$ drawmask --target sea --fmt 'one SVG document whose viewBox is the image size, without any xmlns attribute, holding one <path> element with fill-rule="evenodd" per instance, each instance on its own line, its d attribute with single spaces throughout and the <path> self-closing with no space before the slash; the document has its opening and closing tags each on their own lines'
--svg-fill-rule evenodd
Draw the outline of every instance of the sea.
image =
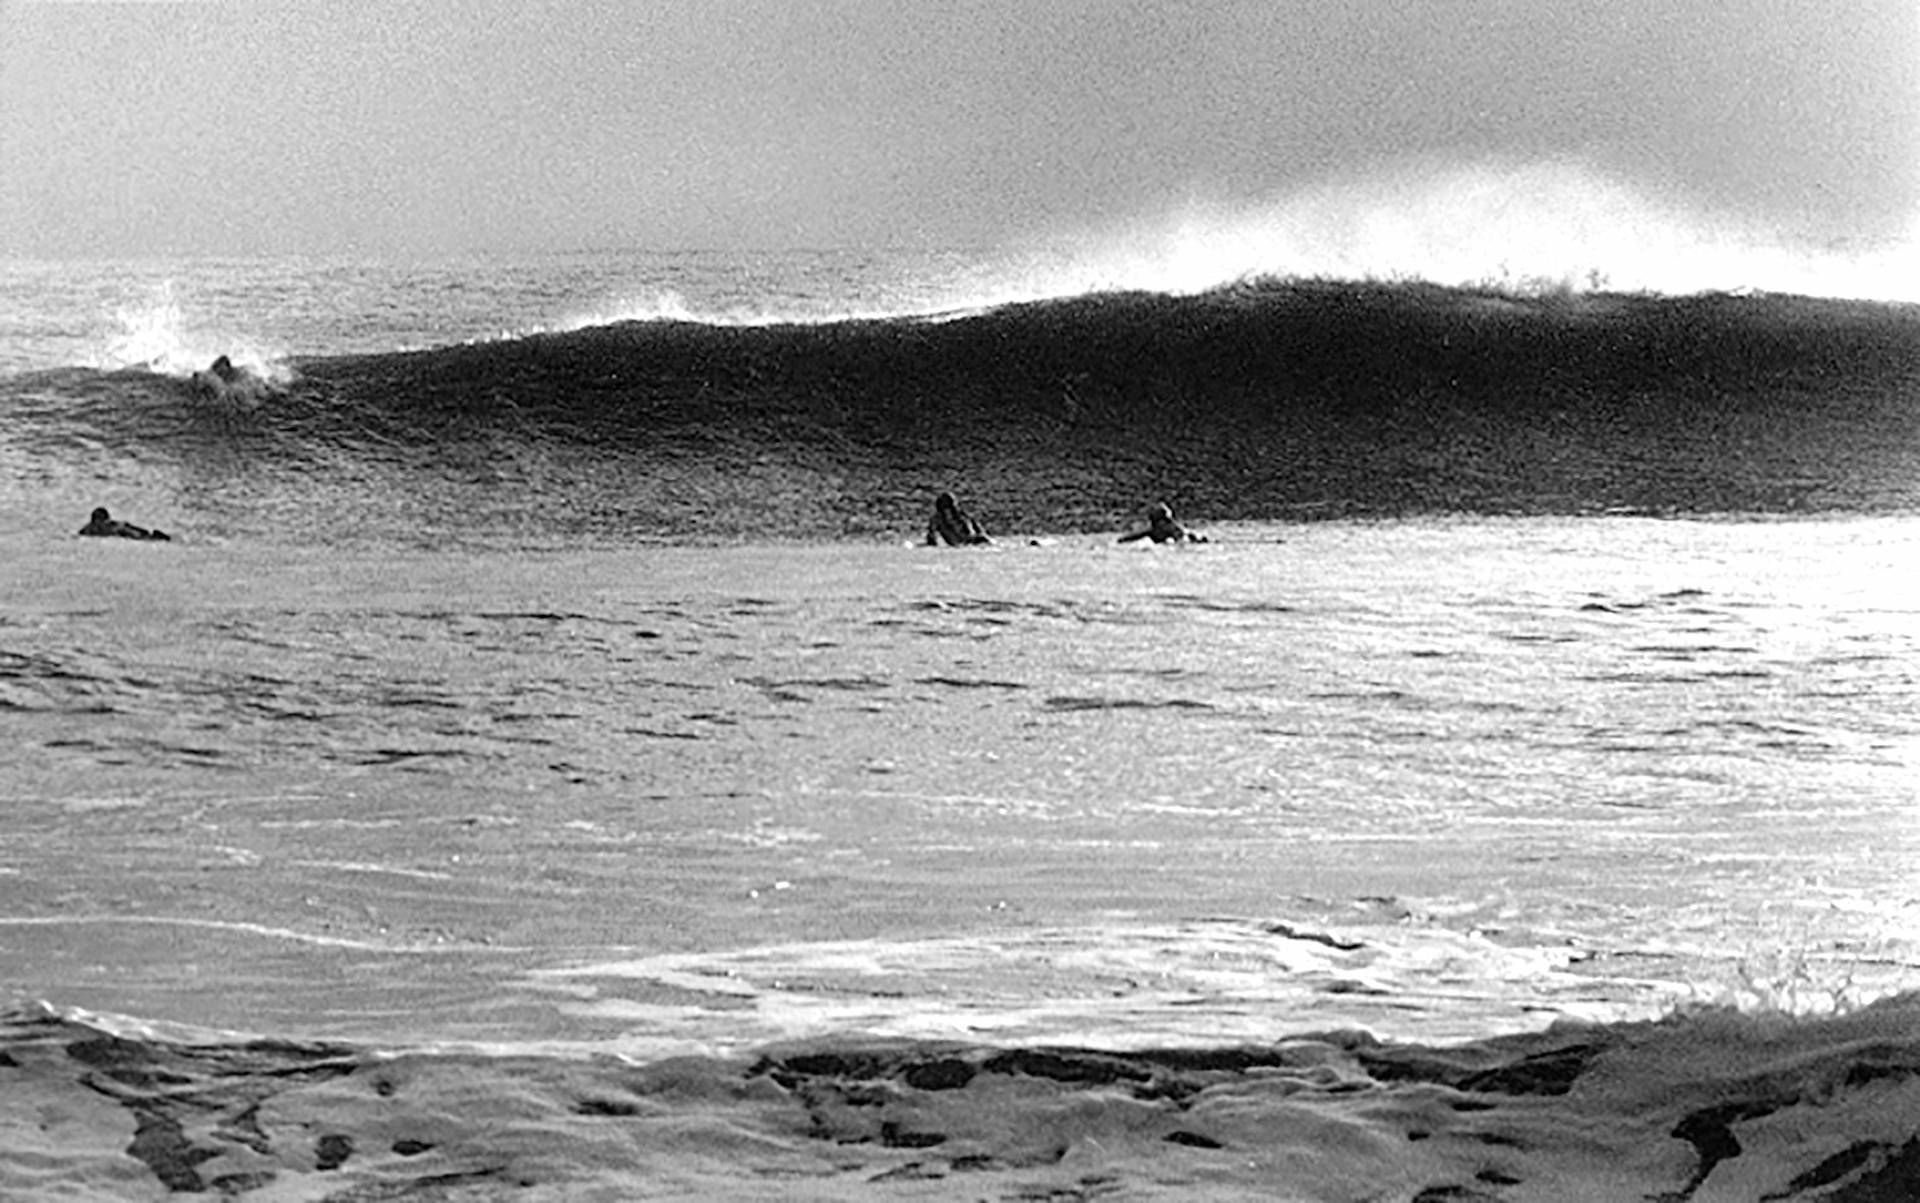
<svg viewBox="0 0 1920 1203">
<path fill-rule="evenodd" d="M 1254 274 L 1170 287 L 972 251 L 603 252 L 423 259 L 0 262 L 0 1198 L 699 1199 L 1902 1200 L 1920 1198 L 1920 303 L 1734 286 L 1659 292 L 1584 281 Z M 927 546 L 928 514 L 946 491 L 988 529 L 990 546 Z M 1204 541 L 1120 543 L 1161 502 Z M 96 506 L 168 540 L 78 537 Z"/>
</svg>

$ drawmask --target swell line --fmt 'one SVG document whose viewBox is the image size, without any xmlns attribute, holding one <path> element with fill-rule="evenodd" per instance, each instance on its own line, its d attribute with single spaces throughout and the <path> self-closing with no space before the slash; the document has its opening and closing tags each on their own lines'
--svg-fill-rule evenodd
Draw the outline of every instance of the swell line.
<svg viewBox="0 0 1920 1203">
<path fill-rule="evenodd" d="M 197 928 L 257 936 L 322 947 L 409 955 L 483 952 L 492 953 L 526 953 L 538 951 L 529 947 L 451 943 L 404 945 L 356 940 L 345 937 L 322 935 L 251 923 L 163 916 L 79 915 L 75 916 L 0 916 L 0 927 L 33 927 L 141 925 Z"/>
</svg>

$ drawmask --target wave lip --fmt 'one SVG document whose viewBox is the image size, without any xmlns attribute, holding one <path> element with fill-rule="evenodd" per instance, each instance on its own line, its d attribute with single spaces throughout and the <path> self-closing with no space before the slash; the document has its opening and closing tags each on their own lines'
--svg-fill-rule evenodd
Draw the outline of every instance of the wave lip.
<svg viewBox="0 0 1920 1203">
<path fill-rule="evenodd" d="M 1026 280 L 1033 297 L 1144 289 L 1185 296 L 1254 278 L 1311 278 L 1368 283 L 1420 283 L 1525 294 L 1599 292 L 1684 296 L 1712 293 L 1780 293 L 1840 300 L 1920 302 L 1920 218 L 1902 231 L 1854 241 L 1834 239 L 1829 232 L 1797 233 L 1750 219 L 1696 212 L 1580 159 L 1526 160 L 1493 158 L 1471 163 L 1411 162 L 1327 180 L 1266 202 L 1219 202 L 1197 197 L 1164 215 L 1136 220 L 1032 248 L 1005 274 Z"/>
</svg>

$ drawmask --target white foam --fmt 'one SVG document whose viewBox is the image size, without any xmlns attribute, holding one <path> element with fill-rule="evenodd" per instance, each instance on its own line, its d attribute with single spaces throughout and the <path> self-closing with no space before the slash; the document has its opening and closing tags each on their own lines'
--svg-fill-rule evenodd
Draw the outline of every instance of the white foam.
<svg viewBox="0 0 1920 1203">
<path fill-rule="evenodd" d="M 1758 291 L 1888 301 L 1920 301 L 1920 218 L 1901 237 L 1872 244 L 1818 244 L 1752 220 L 1702 213 L 1576 160 L 1489 162 L 1463 166 L 1407 165 L 1325 182 L 1259 203 L 1223 203 L 1196 196 L 1169 211 L 1031 246 L 1003 283 L 1005 295 L 1060 296 L 1094 291 L 1139 290 L 1192 293 L 1251 277 L 1421 281 L 1450 286 L 1491 286 L 1519 292 L 1604 291 L 1686 294 L 1710 291 Z"/>
<path fill-rule="evenodd" d="M 1363 1025 L 1387 1036 L 1455 1040 L 1544 1026 L 1556 1017 L 1593 1021 L 1652 1017 L 1685 997 L 1674 983 L 1597 977 L 1570 971 L 1579 954 L 1571 947 L 1513 947 L 1476 934 L 1394 924 L 1342 928 L 1338 939 L 1228 920 L 1178 924 L 1030 930 L 902 942 L 878 940 L 784 944 L 706 953 L 662 954 L 533 971 L 528 985 L 565 996 L 561 1011 L 626 1024 L 634 1047 L 688 1040 L 716 1048 L 853 1031 L 899 1037 L 1064 1040 L 1112 1048 L 1270 1038 L 1277 1025 L 1298 1029 Z M 690 996 L 660 999 L 659 987 Z"/>
<path fill-rule="evenodd" d="M 100 349 L 88 365 L 107 371 L 139 367 L 160 374 L 187 379 L 223 355 L 244 372 L 272 384 L 286 384 L 293 378 L 283 351 L 244 334 L 214 328 L 202 322 L 176 296 L 171 281 L 164 281 L 113 309 L 114 328 L 104 335 Z"/>
<path fill-rule="evenodd" d="M 676 290 L 664 289 L 643 295 L 619 298 L 575 313 L 542 329 L 525 333 L 551 332 L 560 333 L 628 321 L 695 322 L 706 324 L 765 324 L 772 320 L 751 312 L 728 313 L 697 310 Z"/>
<path fill-rule="evenodd" d="M 747 328 L 786 325 L 807 325 L 907 317 L 953 317 L 982 311 L 1009 300 L 1040 299 L 1017 290 L 983 300 L 961 288 L 956 294 L 965 300 L 919 300 L 897 305 L 848 300 L 812 305 L 770 298 L 751 304 L 696 304 L 672 289 L 619 298 L 576 311 L 558 322 L 504 333 L 505 338 L 545 333 L 563 333 L 626 322 L 686 322 L 712 326 Z M 942 297 L 954 289 L 939 290 Z"/>
</svg>

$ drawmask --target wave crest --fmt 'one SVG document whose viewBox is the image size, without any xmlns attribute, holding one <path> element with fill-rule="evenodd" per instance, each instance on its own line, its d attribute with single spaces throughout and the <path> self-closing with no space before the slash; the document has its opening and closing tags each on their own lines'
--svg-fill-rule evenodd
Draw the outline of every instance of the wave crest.
<svg viewBox="0 0 1920 1203">
<path fill-rule="evenodd" d="M 235 332 L 213 328 L 191 317 L 176 298 L 170 281 L 152 287 L 145 297 L 117 307 L 114 312 L 115 329 L 107 335 L 99 354 L 86 366 L 108 371 L 137 368 L 185 380 L 204 370 L 218 357 L 223 356 L 254 379 L 278 385 L 290 382 L 293 374 L 282 351 Z"/>
<path fill-rule="evenodd" d="M 1049 247 L 1032 247 L 1010 270 L 1006 291 L 1040 297 L 1125 289 L 1191 294 L 1237 281 L 1261 278 L 1430 283 L 1450 287 L 1492 288 L 1527 296 L 1550 292 L 1628 292 L 1679 296 L 1710 292 L 1764 292 L 1876 301 L 1920 301 L 1920 220 L 1900 238 L 1873 245 L 1819 243 L 1749 221 L 1698 214 L 1584 163 L 1566 161 L 1403 166 L 1328 182 L 1260 204 L 1230 204 L 1195 196 L 1167 213 L 1072 236 Z"/>
</svg>

